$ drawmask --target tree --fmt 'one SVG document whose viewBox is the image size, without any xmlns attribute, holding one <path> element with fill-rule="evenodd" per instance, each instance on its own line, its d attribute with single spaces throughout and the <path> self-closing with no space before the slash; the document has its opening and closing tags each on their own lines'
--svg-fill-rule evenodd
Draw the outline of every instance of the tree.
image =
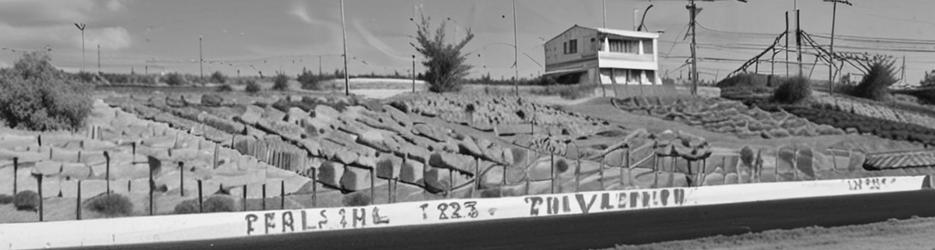
<svg viewBox="0 0 935 250">
<path fill-rule="evenodd" d="M 467 28 L 465 38 L 455 43 L 446 43 L 445 38 L 445 34 L 446 22 L 443 21 L 431 36 L 431 27 L 429 18 L 423 16 L 417 31 L 416 43 L 410 43 L 418 52 L 424 56 L 427 60 L 422 63 L 427 70 L 424 79 L 428 82 L 430 91 L 437 92 L 443 92 L 459 90 L 462 79 L 466 76 L 472 67 L 466 63 L 467 55 L 460 52 L 473 38 L 474 34 Z"/>
<path fill-rule="evenodd" d="M 219 83 L 224 84 L 222 83 L 226 83 L 227 77 L 220 72 L 220 71 L 216 71 L 210 76 L 211 82 Z"/>
<path fill-rule="evenodd" d="M 82 127 L 86 119 L 90 115 L 93 102 L 90 91 L 92 87 L 70 78 L 52 65 L 50 55 L 40 52 L 31 52 L 24 55 L 20 60 L 16 62 L 13 68 L 0 70 L 0 118 L 8 127 L 36 130 L 76 130 Z"/>
<path fill-rule="evenodd" d="M 272 88 L 275 90 L 282 91 L 288 90 L 288 81 L 289 79 L 287 75 L 283 72 L 277 72 L 277 73 L 274 78 L 274 84 Z"/>
<path fill-rule="evenodd" d="M 889 96 L 889 92 L 888 88 L 899 81 L 895 77 L 896 68 L 895 67 L 895 60 L 890 57 L 882 56 L 878 56 L 871 59 L 871 60 L 866 67 L 866 73 L 858 85 L 853 90 L 851 94 L 858 97 L 881 101 L 887 99 Z"/>
</svg>

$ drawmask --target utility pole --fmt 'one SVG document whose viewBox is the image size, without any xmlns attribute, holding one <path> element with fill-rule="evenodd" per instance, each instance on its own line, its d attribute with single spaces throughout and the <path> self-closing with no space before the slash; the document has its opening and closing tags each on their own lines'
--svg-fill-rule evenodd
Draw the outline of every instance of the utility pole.
<svg viewBox="0 0 935 250">
<path fill-rule="evenodd" d="M 832 19 L 831 32 L 829 52 L 830 56 L 829 61 L 829 81 L 828 86 L 829 84 L 828 93 L 832 96 L 834 93 L 833 89 L 834 81 L 833 71 L 834 65 L 834 58 L 835 60 L 834 51 L 834 36 L 835 32 L 836 12 L 837 1 L 833 0 L 833 6 Z"/>
<path fill-rule="evenodd" d="M 901 70 L 901 74 L 900 81 L 904 84 L 906 84 L 905 77 L 905 71 L 906 61 L 906 57 L 907 56 L 903 55 L 902 62 Z"/>
<path fill-rule="evenodd" d="M 200 61 L 199 59 L 200 73 L 200 80 L 203 81 L 204 81 L 203 67 L 204 58 L 203 60 L 202 45 L 203 36 L 199 36 L 199 55 Z"/>
<path fill-rule="evenodd" d="M 317 75 L 321 76 L 323 74 L 322 69 L 322 56 L 320 55 L 318 56 L 319 62 L 319 74 Z"/>
<path fill-rule="evenodd" d="M 799 76 L 803 76 L 803 65 L 802 60 L 801 41 L 801 37 L 800 16 L 800 10 L 796 9 L 796 35 L 797 55 L 797 59 L 799 66 Z"/>
<path fill-rule="evenodd" d="M 412 91 L 413 93 L 416 92 L 415 88 L 416 74 L 415 70 L 416 64 L 415 59 L 415 55 L 412 55 L 412 69 L 411 73 L 412 83 Z"/>
<path fill-rule="evenodd" d="M 692 83 L 691 92 L 692 96 L 697 94 L 698 82 L 697 64 L 696 49 L 696 25 L 695 20 L 698 8 L 695 4 L 695 0 L 690 0 L 690 4 L 687 7 L 690 13 L 690 27 L 692 38 L 690 47 L 691 59 L 691 69 L 690 76 Z"/>
<path fill-rule="evenodd" d="M 789 33 L 788 35 L 789 27 L 789 13 L 787 10 L 785 13 L 785 36 L 784 34 L 785 42 L 785 59 L 786 77 L 789 77 Z"/>
<path fill-rule="evenodd" d="M 349 95 L 349 80 L 348 65 L 347 42 L 346 44 L 347 39 L 346 30 L 345 19 L 344 4 L 344 0 L 340 0 L 341 14 L 342 31 L 343 41 L 343 46 L 344 68 L 345 90 L 345 95 Z"/>
<path fill-rule="evenodd" d="M 514 67 L 515 71 L 514 86 L 515 95 L 519 96 L 518 86 L 519 76 L 518 52 L 518 47 L 519 47 L 518 43 L 517 32 L 517 21 L 515 0 L 512 0 L 513 21 L 514 31 Z"/>
<path fill-rule="evenodd" d="M 84 33 L 86 26 L 86 24 L 82 23 L 75 23 L 75 26 L 81 31 L 82 43 L 82 62 L 81 71 L 84 72 L 85 70 L 85 62 L 86 64 L 85 55 L 85 38 Z"/>
</svg>

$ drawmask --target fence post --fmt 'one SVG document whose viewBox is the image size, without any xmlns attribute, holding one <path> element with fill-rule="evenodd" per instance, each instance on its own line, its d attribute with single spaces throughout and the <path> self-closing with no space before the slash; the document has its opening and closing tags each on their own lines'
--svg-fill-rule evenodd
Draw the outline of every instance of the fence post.
<svg viewBox="0 0 935 250">
<path fill-rule="evenodd" d="M 285 209 L 285 194 L 286 196 L 285 189 L 285 181 L 283 180 L 281 180 L 281 203 L 281 209 Z"/>
<path fill-rule="evenodd" d="M 109 196 L 110 192 L 110 157 L 109 152 L 105 151 L 103 152 L 105 159 L 105 176 L 106 188 L 106 192 Z M 152 171 L 150 169 L 150 176 Z M 152 180 L 151 176 L 149 180 Z"/>
<path fill-rule="evenodd" d="M 373 168 L 371 168 L 369 169 L 370 179 L 370 184 L 371 188 L 370 189 L 370 193 L 371 203 L 374 203 L 375 199 L 376 201 L 375 192 L 375 172 Z M 453 183 L 449 185 L 453 186 Z"/>
<path fill-rule="evenodd" d="M 313 182 L 312 191 L 312 205 L 313 207 L 317 207 L 317 169 L 315 168 L 311 168 L 312 174 L 312 184 Z"/>
<path fill-rule="evenodd" d="M 185 196 L 184 185 L 184 171 L 185 173 L 184 163 L 180 161 L 181 162 L 178 162 L 180 177 L 180 196 L 183 197 Z"/>
<path fill-rule="evenodd" d="M 550 187 L 551 193 L 555 194 L 555 186 L 554 182 L 555 176 L 554 153 L 552 152 L 550 152 Z"/>
<path fill-rule="evenodd" d="M 242 197 L 242 207 L 243 211 L 247 211 L 247 195 L 248 185 L 244 184 L 243 188 Z"/>
<path fill-rule="evenodd" d="M 198 196 L 199 212 L 202 213 L 203 213 L 203 197 L 202 180 L 200 179 L 197 180 Z"/>
<path fill-rule="evenodd" d="M 261 208 L 264 212 L 266 209 L 266 204 L 265 199 L 266 201 L 266 183 L 263 183 L 261 186 L 261 196 L 262 200 L 261 204 Z"/>
<path fill-rule="evenodd" d="M 82 204 L 81 197 L 81 179 L 77 180 L 77 190 L 76 209 L 76 220 L 81 220 L 81 202 Z"/>
<path fill-rule="evenodd" d="M 18 157 L 14 157 L 13 160 L 14 173 L 13 174 L 13 194 L 14 196 L 17 192 L 18 166 L 18 162 L 19 158 Z"/>
<path fill-rule="evenodd" d="M 37 179 L 38 186 L 39 206 L 39 222 L 44 221 L 44 210 L 42 186 L 43 175 L 40 173 L 35 173 L 31 174 Z"/>
</svg>

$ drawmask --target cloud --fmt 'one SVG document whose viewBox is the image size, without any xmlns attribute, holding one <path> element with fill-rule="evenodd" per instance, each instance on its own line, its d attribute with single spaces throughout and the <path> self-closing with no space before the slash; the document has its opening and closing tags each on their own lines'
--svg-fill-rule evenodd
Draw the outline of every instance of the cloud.
<svg viewBox="0 0 935 250">
<path fill-rule="evenodd" d="M 364 39 L 365 42 L 373 48 L 394 59 L 401 60 L 408 60 L 409 57 L 401 56 L 403 53 L 399 53 L 389 45 L 384 42 L 376 36 L 369 30 L 360 23 L 359 20 L 355 19 L 352 24 L 355 30 L 357 30 Z"/>
<path fill-rule="evenodd" d="M 300 2 L 294 2 L 291 8 L 290 9 L 289 14 L 294 16 L 296 17 L 300 20 L 306 23 L 311 24 L 314 22 L 307 10 L 307 6 L 304 3 Z"/>
<path fill-rule="evenodd" d="M 99 44 L 104 48 L 111 50 L 118 50 L 130 47 L 131 43 L 131 38 L 126 28 L 122 27 L 105 27 L 107 28 L 90 29 L 86 31 L 86 44 L 95 46 Z M 80 44 L 80 37 L 78 41 Z"/>
</svg>

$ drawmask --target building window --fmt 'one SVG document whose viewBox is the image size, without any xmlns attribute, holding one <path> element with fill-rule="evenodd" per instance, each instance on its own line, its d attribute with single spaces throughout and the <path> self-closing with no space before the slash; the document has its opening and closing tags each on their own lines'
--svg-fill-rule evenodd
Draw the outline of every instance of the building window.
<svg viewBox="0 0 935 250">
<path fill-rule="evenodd" d="M 577 48 L 578 48 L 576 39 L 573 39 L 568 42 L 568 54 L 573 54 L 577 53 Z"/>
<path fill-rule="evenodd" d="M 563 54 L 568 54 L 568 44 L 567 42 L 563 42 Z"/>
</svg>

